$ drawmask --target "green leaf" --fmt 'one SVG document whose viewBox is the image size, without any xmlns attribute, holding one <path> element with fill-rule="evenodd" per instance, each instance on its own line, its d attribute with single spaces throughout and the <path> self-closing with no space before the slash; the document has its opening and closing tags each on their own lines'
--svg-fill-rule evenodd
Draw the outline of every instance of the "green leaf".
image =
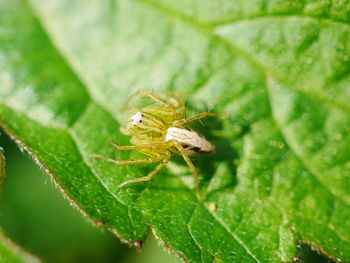
<svg viewBox="0 0 350 263">
<path fill-rule="evenodd" d="M 4 151 L 2 147 L 0 147 L 0 186 L 1 188 L 4 179 L 5 169 L 5 158 L 3 153 Z"/>
<path fill-rule="evenodd" d="M 331 258 L 350 262 L 350 161 L 350 114 L 349 99 L 350 5 L 345 1 L 276 1 L 258 0 L 220 1 L 152 0 L 87 1 L 1 0 L 0 11 L 0 118 L 3 127 L 52 177 L 70 201 L 97 225 L 107 227 L 128 243 L 140 244 L 150 228 L 164 245 L 189 262 L 288 262 L 294 260 L 298 240 L 308 243 Z M 194 162 L 200 173 L 204 202 L 199 202 L 194 193 L 191 173 L 177 157 L 153 181 L 117 190 L 117 185 L 129 178 L 141 177 L 151 170 L 151 166 L 117 166 L 88 156 L 95 153 L 119 159 L 128 159 L 130 155 L 114 151 L 107 141 L 128 145 L 128 138 L 120 133 L 119 128 L 123 123 L 123 113 L 120 108 L 129 96 L 137 89 L 160 91 L 177 90 L 185 96 L 191 105 L 225 114 L 222 120 L 207 119 L 204 127 L 196 127 L 217 146 L 217 154 L 195 157 Z"/>
<path fill-rule="evenodd" d="M 19 247 L 6 237 L 4 235 L 1 230 L 0 235 L 0 262 L 5 263 L 40 263 L 40 260 L 30 254 Z"/>
</svg>

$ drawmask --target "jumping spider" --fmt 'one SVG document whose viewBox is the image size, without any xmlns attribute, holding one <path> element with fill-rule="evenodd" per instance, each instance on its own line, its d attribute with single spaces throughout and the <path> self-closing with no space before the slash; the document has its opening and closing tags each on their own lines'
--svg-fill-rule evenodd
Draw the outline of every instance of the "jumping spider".
<svg viewBox="0 0 350 263">
<path fill-rule="evenodd" d="M 193 173 L 197 194 L 199 194 L 198 174 L 196 169 L 189 157 L 191 155 L 201 153 L 209 153 L 215 151 L 215 146 L 208 141 L 202 136 L 187 127 L 182 125 L 209 116 L 216 116 L 216 114 L 205 112 L 189 118 L 185 118 L 185 112 L 186 108 L 184 102 L 178 99 L 164 95 L 155 96 L 147 91 L 140 90 L 136 94 L 142 95 L 149 98 L 157 105 L 147 106 L 141 109 L 133 109 L 129 111 L 127 124 L 125 128 L 121 128 L 122 133 L 131 137 L 131 146 L 120 146 L 112 144 L 117 150 L 135 150 L 147 156 L 149 158 L 132 160 L 116 160 L 108 158 L 104 156 L 93 154 L 92 156 L 120 165 L 125 164 L 134 164 L 159 163 L 157 167 L 145 177 L 137 178 L 125 181 L 118 186 L 119 189 L 127 184 L 151 180 L 168 162 L 173 154 L 181 155 Z"/>
</svg>

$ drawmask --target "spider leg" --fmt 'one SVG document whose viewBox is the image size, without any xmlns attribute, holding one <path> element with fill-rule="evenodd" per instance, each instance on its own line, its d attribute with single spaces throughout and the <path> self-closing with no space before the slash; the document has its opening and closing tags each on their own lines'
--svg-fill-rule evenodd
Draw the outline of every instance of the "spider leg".
<svg viewBox="0 0 350 263">
<path fill-rule="evenodd" d="M 185 119 L 177 120 L 173 122 L 174 126 L 177 126 L 182 125 L 186 123 L 201 119 L 209 116 L 218 117 L 218 115 L 210 112 L 205 112 L 200 114 L 199 114 L 189 118 Z"/>
<path fill-rule="evenodd" d="M 134 145 L 120 146 L 112 142 L 110 144 L 118 150 L 133 150 L 152 149 L 166 149 L 171 147 L 173 143 L 169 142 L 149 143 L 145 144 L 138 145 Z"/>
<path fill-rule="evenodd" d="M 130 160 L 116 160 L 100 155 L 96 154 L 92 154 L 89 156 L 102 159 L 106 161 L 120 165 L 127 164 L 141 164 L 154 163 L 159 161 L 162 159 L 159 157 L 155 156 L 151 158 L 140 159 Z"/>
<path fill-rule="evenodd" d="M 169 104 L 168 104 L 163 101 L 159 99 L 154 96 L 149 92 L 142 90 L 138 90 L 131 96 L 129 98 L 124 104 L 121 109 L 124 110 L 128 108 L 129 108 L 130 104 L 133 100 L 133 99 L 139 95 L 143 95 L 150 98 L 150 99 L 159 104 L 165 106 L 169 106 Z"/>
<path fill-rule="evenodd" d="M 155 102 L 161 105 L 166 106 L 171 106 L 165 102 L 164 101 L 157 98 L 151 93 L 147 91 L 142 90 L 138 90 L 136 94 L 140 94 L 150 98 L 151 99 Z"/>
<path fill-rule="evenodd" d="M 138 95 L 142 95 L 149 98 L 154 102 L 160 105 L 159 110 L 160 110 L 164 107 L 170 108 L 174 113 L 175 115 L 175 111 L 174 107 L 178 107 L 174 104 L 174 105 L 166 103 L 164 100 L 158 98 L 151 93 L 147 91 L 142 90 L 138 90 L 127 100 L 121 108 L 121 110 L 126 110 L 130 105 L 134 98 L 138 96 Z M 174 99 L 176 104 L 179 103 L 178 101 Z M 162 98 L 164 98 L 164 96 L 159 96 Z"/>
<path fill-rule="evenodd" d="M 166 101 L 168 101 L 169 100 L 173 106 L 181 108 L 185 106 L 184 105 L 182 101 L 183 100 L 180 100 L 172 96 L 167 95 L 163 94 L 159 94 L 158 96 L 162 99 Z"/>
<path fill-rule="evenodd" d="M 167 151 L 166 156 L 155 169 L 146 176 L 145 177 L 137 178 L 125 181 L 125 182 L 122 183 L 117 187 L 120 188 L 128 184 L 135 183 L 143 181 L 148 181 L 152 179 L 168 162 L 171 156 L 170 152 L 168 152 Z"/>
<path fill-rule="evenodd" d="M 169 107 L 170 105 L 162 100 L 156 97 L 151 93 L 147 91 L 141 90 L 137 90 L 134 95 L 130 97 L 130 98 L 125 104 L 122 108 L 124 109 L 127 108 L 134 97 L 135 97 L 140 94 L 150 98 L 152 100 L 156 103 L 166 107 Z"/>
<path fill-rule="evenodd" d="M 194 180 L 197 194 L 199 198 L 201 198 L 200 193 L 199 185 L 198 174 L 197 170 L 190 159 L 188 155 L 183 147 L 180 142 L 175 141 L 174 144 L 177 149 L 182 156 L 186 163 L 188 165 L 194 176 Z"/>
</svg>

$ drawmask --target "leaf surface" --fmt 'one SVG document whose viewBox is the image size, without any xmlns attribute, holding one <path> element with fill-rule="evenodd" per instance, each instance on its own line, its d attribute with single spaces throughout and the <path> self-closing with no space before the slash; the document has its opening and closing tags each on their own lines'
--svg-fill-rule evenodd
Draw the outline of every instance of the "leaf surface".
<svg viewBox="0 0 350 263">
<path fill-rule="evenodd" d="M 2 0 L 0 7 L 0 93 L 0 117 L 2 125 L 49 173 L 72 203 L 97 224 L 105 226 L 127 242 L 138 243 L 144 239 L 150 227 L 163 244 L 189 262 L 290 262 L 296 254 L 297 240 L 301 239 L 319 249 L 332 258 L 350 262 L 350 208 L 350 165 L 348 157 L 350 152 L 349 62 L 350 6 L 346 2 L 310 1 L 175 1 L 167 0 L 71 1 L 15 0 L 10 2 Z M 126 145 L 130 142 L 119 130 L 124 121 L 120 109 L 129 96 L 137 89 L 181 92 L 191 104 L 203 109 L 207 107 L 226 116 L 220 120 L 207 119 L 199 130 L 217 146 L 217 154 L 195 157 L 194 162 L 200 173 L 204 202 L 199 202 L 194 193 L 191 173 L 177 157 L 153 181 L 118 190 L 116 186 L 127 179 L 144 176 L 153 166 L 119 166 L 89 157 L 93 152 L 118 159 L 129 159 L 128 153 L 115 152 L 108 141 Z"/>
</svg>

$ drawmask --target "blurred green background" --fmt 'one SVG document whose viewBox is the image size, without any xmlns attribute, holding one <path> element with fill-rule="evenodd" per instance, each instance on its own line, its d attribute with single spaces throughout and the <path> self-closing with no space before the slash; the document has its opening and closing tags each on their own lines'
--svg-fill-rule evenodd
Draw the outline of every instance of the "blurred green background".
<svg viewBox="0 0 350 263">
<path fill-rule="evenodd" d="M 0 146 L 4 148 L 6 160 L 6 175 L 0 199 L 0 225 L 8 236 L 19 245 L 40 258 L 45 262 L 60 263 L 148 263 L 177 263 L 182 262 L 174 256 L 165 252 L 163 248 L 159 247 L 153 237 L 149 237 L 143 246 L 142 252 L 123 244 L 114 236 L 106 230 L 100 229 L 93 226 L 76 210 L 72 208 L 55 187 L 48 176 L 36 166 L 26 153 L 21 153 L 17 146 L 0 129 Z M 301 245 L 300 254 L 304 263 L 322 263 L 331 262 L 305 245 Z"/>
</svg>

